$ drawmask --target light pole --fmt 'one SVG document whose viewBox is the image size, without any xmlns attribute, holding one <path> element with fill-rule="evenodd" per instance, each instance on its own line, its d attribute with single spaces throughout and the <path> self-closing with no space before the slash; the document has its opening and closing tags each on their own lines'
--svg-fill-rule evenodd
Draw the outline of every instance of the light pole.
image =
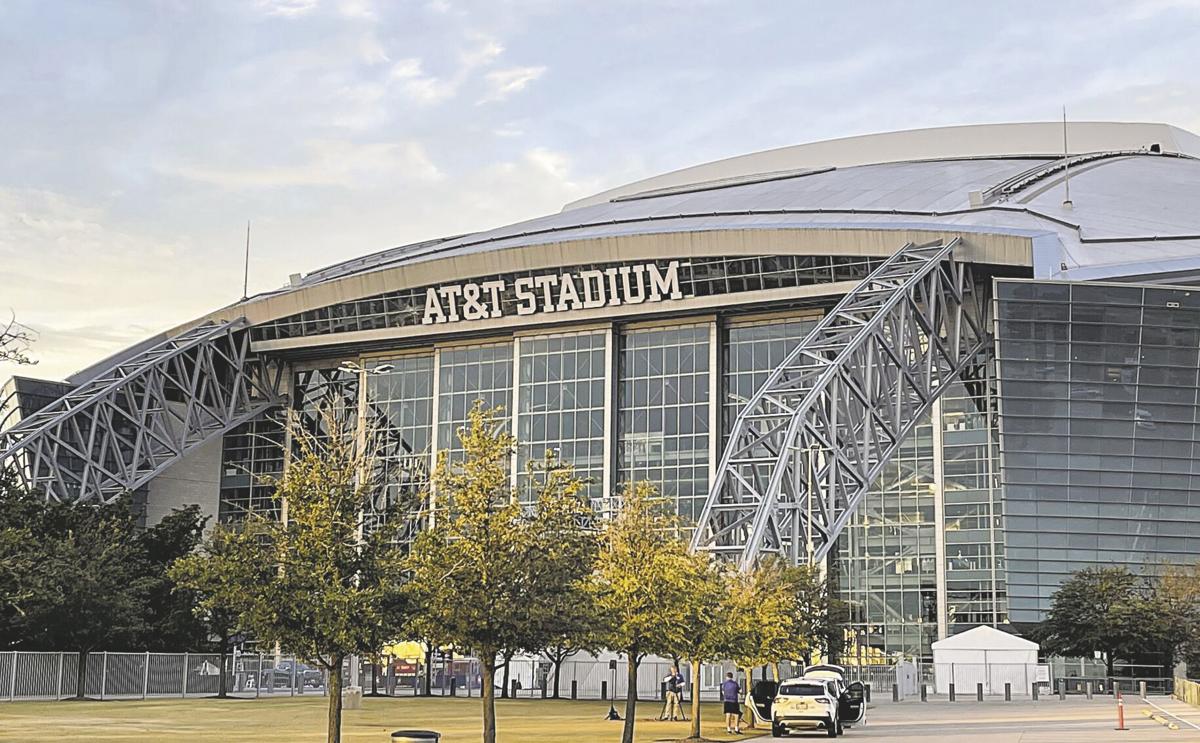
<svg viewBox="0 0 1200 743">
<path fill-rule="evenodd" d="M 343 361 L 338 367 L 338 371 L 358 375 L 359 386 L 358 393 L 358 418 L 357 433 L 360 447 L 364 444 L 364 419 L 366 379 L 368 375 L 386 375 L 395 369 L 394 365 L 385 363 L 372 368 L 364 367 L 353 361 Z M 349 659 L 350 688 L 360 689 L 361 659 L 358 654 L 352 654 Z M 364 540 L 363 527 L 365 516 L 360 510 L 358 519 L 357 536 L 357 546 L 361 547 Z M 357 489 L 360 473 L 355 472 L 355 488 Z M 371 667 L 373 675 L 377 672 L 374 662 Z"/>
</svg>

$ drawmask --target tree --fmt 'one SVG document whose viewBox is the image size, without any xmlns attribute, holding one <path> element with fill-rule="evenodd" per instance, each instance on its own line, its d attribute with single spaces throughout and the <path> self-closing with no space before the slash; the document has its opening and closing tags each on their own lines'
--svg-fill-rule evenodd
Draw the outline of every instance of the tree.
<svg viewBox="0 0 1200 743">
<path fill-rule="evenodd" d="M 170 567 L 177 560 L 194 552 L 201 542 L 208 518 L 201 514 L 199 506 L 189 505 L 169 513 L 156 525 L 139 533 L 139 539 L 145 554 L 148 576 L 151 580 L 147 595 L 145 630 L 138 643 L 141 649 L 160 652 L 203 651 L 215 648 L 209 639 L 212 629 L 204 619 L 204 615 L 196 613 L 198 598 L 194 593 L 178 587 L 169 574 Z"/>
<path fill-rule="evenodd" d="M 183 587 L 200 592 L 207 607 L 235 612 L 242 627 L 267 644 L 275 642 L 325 671 L 329 698 L 327 743 L 339 743 L 341 736 L 343 662 L 349 655 L 374 653 L 381 629 L 399 635 L 409 613 L 403 591 L 402 558 L 396 543 L 406 519 L 379 496 L 378 468 L 374 466 L 375 436 L 357 436 L 354 427 L 327 408 L 320 413 L 323 435 L 313 434 L 293 417 L 288 424 L 296 450 L 282 477 L 271 482 L 286 514 L 286 523 L 252 515 L 238 527 L 216 526 L 201 552 L 178 561 L 172 573 Z"/>
<path fill-rule="evenodd" d="M 1115 661 L 1119 658 L 1129 659 L 1146 647 L 1147 641 L 1157 641 L 1154 599 L 1145 581 L 1124 567 L 1085 568 L 1071 576 L 1053 596 L 1051 607 L 1039 633 L 1043 650 L 1050 654 L 1073 656 L 1086 656 L 1098 651 L 1104 654 L 1107 676 L 1113 676 Z"/>
<path fill-rule="evenodd" d="M 244 531 L 222 527 L 215 529 L 199 550 L 185 559 L 179 559 L 169 569 L 170 576 L 176 583 L 176 592 L 185 594 L 191 603 L 193 616 L 207 631 L 209 637 L 215 637 L 220 658 L 219 664 L 221 669 L 217 698 L 228 697 L 226 666 L 231 644 L 240 623 L 240 604 L 225 601 L 227 592 L 237 590 L 236 586 L 249 584 L 253 580 L 271 580 L 271 564 L 254 565 L 240 559 L 243 538 L 262 532 L 256 523 Z M 242 575 L 227 574 L 218 578 L 216 571 L 230 568 L 242 571 Z M 226 588 L 214 590 L 211 583 L 222 578 L 229 582 Z M 250 549 L 258 549 L 259 545 L 252 545 Z"/>
<path fill-rule="evenodd" d="M 729 621 L 736 619 L 725 612 L 729 585 L 734 578 L 706 553 L 692 554 L 681 566 L 685 601 L 676 607 L 675 620 L 683 630 L 675 639 L 677 643 L 665 649 L 672 654 L 687 659 L 691 668 L 691 738 L 699 739 L 701 735 L 700 677 L 702 664 L 723 658 L 728 643 Z"/>
<path fill-rule="evenodd" d="M 16 570 L 0 572 L 5 585 L 4 610 L 0 616 L 0 646 L 28 650 L 74 650 L 80 652 L 75 698 L 84 698 L 88 656 L 93 650 L 131 648 L 146 630 L 147 598 L 155 583 L 127 499 L 119 499 L 110 504 L 86 506 L 48 502 L 19 488 L 11 480 L 0 483 L 0 565 L 20 566 Z"/>
<path fill-rule="evenodd" d="M 30 365 L 38 363 L 28 355 L 29 349 L 35 338 L 35 333 L 27 327 L 17 322 L 13 314 L 8 321 L 0 325 L 0 362 L 14 363 L 20 365 Z"/>
<path fill-rule="evenodd" d="M 1176 659 L 1183 660 L 1187 665 L 1189 675 L 1194 676 L 1200 671 L 1200 562 L 1190 565 L 1165 565 L 1158 571 L 1154 584 L 1155 617 L 1159 626 L 1154 634 L 1163 639 L 1164 665 L 1173 666 Z"/>
<path fill-rule="evenodd" d="M 411 574 L 408 594 L 421 611 L 421 626 L 439 641 L 476 654 L 482 667 L 483 743 L 494 743 L 496 734 L 494 681 L 499 653 L 544 647 L 560 626 L 554 613 L 562 594 L 574 593 L 590 574 L 594 536 L 581 526 L 592 513 L 579 494 L 582 486 L 569 466 L 550 458 L 532 488 L 537 500 L 525 508 L 508 482 L 515 441 L 499 423 L 499 410 L 485 410 L 478 402 L 470 412 L 467 425 L 458 432 L 464 455 L 460 462 L 441 456 L 434 474 L 434 491 L 445 506 L 439 509 L 438 527 L 418 535 L 405 565 Z"/>
<path fill-rule="evenodd" d="M 627 484 L 620 496 L 620 507 L 602 534 L 595 574 L 590 586 L 600 614 L 605 618 L 604 644 L 625 654 L 627 658 L 627 692 L 622 743 L 633 743 L 637 696 L 637 667 L 646 654 L 683 646 L 684 628 L 678 617 L 678 608 L 687 604 L 692 562 L 685 542 L 680 538 L 677 519 L 667 512 L 654 487 L 647 482 Z"/>
</svg>

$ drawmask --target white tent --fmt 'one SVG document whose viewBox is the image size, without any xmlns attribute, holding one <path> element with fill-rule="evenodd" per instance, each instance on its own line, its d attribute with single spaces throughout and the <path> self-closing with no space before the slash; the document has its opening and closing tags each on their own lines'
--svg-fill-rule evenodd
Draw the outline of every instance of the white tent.
<svg viewBox="0 0 1200 743">
<path fill-rule="evenodd" d="M 948 693 L 951 681 L 955 684 L 956 694 L 971 695 L 976 693 L 977 684 L 983 684 L 985 694 L 1003 693 L 1005 683 L 1010 683 L 1013 694 L 1029 694 L 1032 684 L 1038 681 L 1037 668 L 1038 644 L 988 626 L 981 626 L 933 643 L 936 691 L 941 694 Z"/>
</svg>

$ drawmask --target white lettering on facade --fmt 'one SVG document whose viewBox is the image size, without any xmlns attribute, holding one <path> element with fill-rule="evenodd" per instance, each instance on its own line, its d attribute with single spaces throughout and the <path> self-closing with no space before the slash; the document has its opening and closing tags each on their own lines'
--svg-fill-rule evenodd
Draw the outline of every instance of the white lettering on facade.
<svg viewBox="0 0 1200 743">
<path fill-rule="evenodd" d="M 586 270 L 575 273 L 551 273 L 514 279 L 510 287 L 504 279 L 445 285 L 427 288 L 422 324 L 440 324 L 503 317 L 507 308 L 520 316 L 654 302 L 684 299 L 679 273 L 680 261 L 671 261 L 662 267 L 654 263 Z"/>
</svg>

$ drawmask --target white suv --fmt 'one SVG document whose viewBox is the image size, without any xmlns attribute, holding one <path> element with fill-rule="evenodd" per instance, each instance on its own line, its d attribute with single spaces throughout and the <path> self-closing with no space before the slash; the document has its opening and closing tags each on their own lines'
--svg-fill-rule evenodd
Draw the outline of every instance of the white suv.
<svg viewBox="0 0 1200 743">
<path fill-rule="evenodd" d="M 862 686 L 859 682 L 843 687 L 841 679 L 814 677 L 803 677 L 788 680 L 781 683 L 771 705 L 772 736 L 781 737 L 801 730 L 824 729 L 829 737 L 835 737 L 843 733 L 846 725 L 862 720 L 865 705 L 862 698 Z"/>
</svg>

